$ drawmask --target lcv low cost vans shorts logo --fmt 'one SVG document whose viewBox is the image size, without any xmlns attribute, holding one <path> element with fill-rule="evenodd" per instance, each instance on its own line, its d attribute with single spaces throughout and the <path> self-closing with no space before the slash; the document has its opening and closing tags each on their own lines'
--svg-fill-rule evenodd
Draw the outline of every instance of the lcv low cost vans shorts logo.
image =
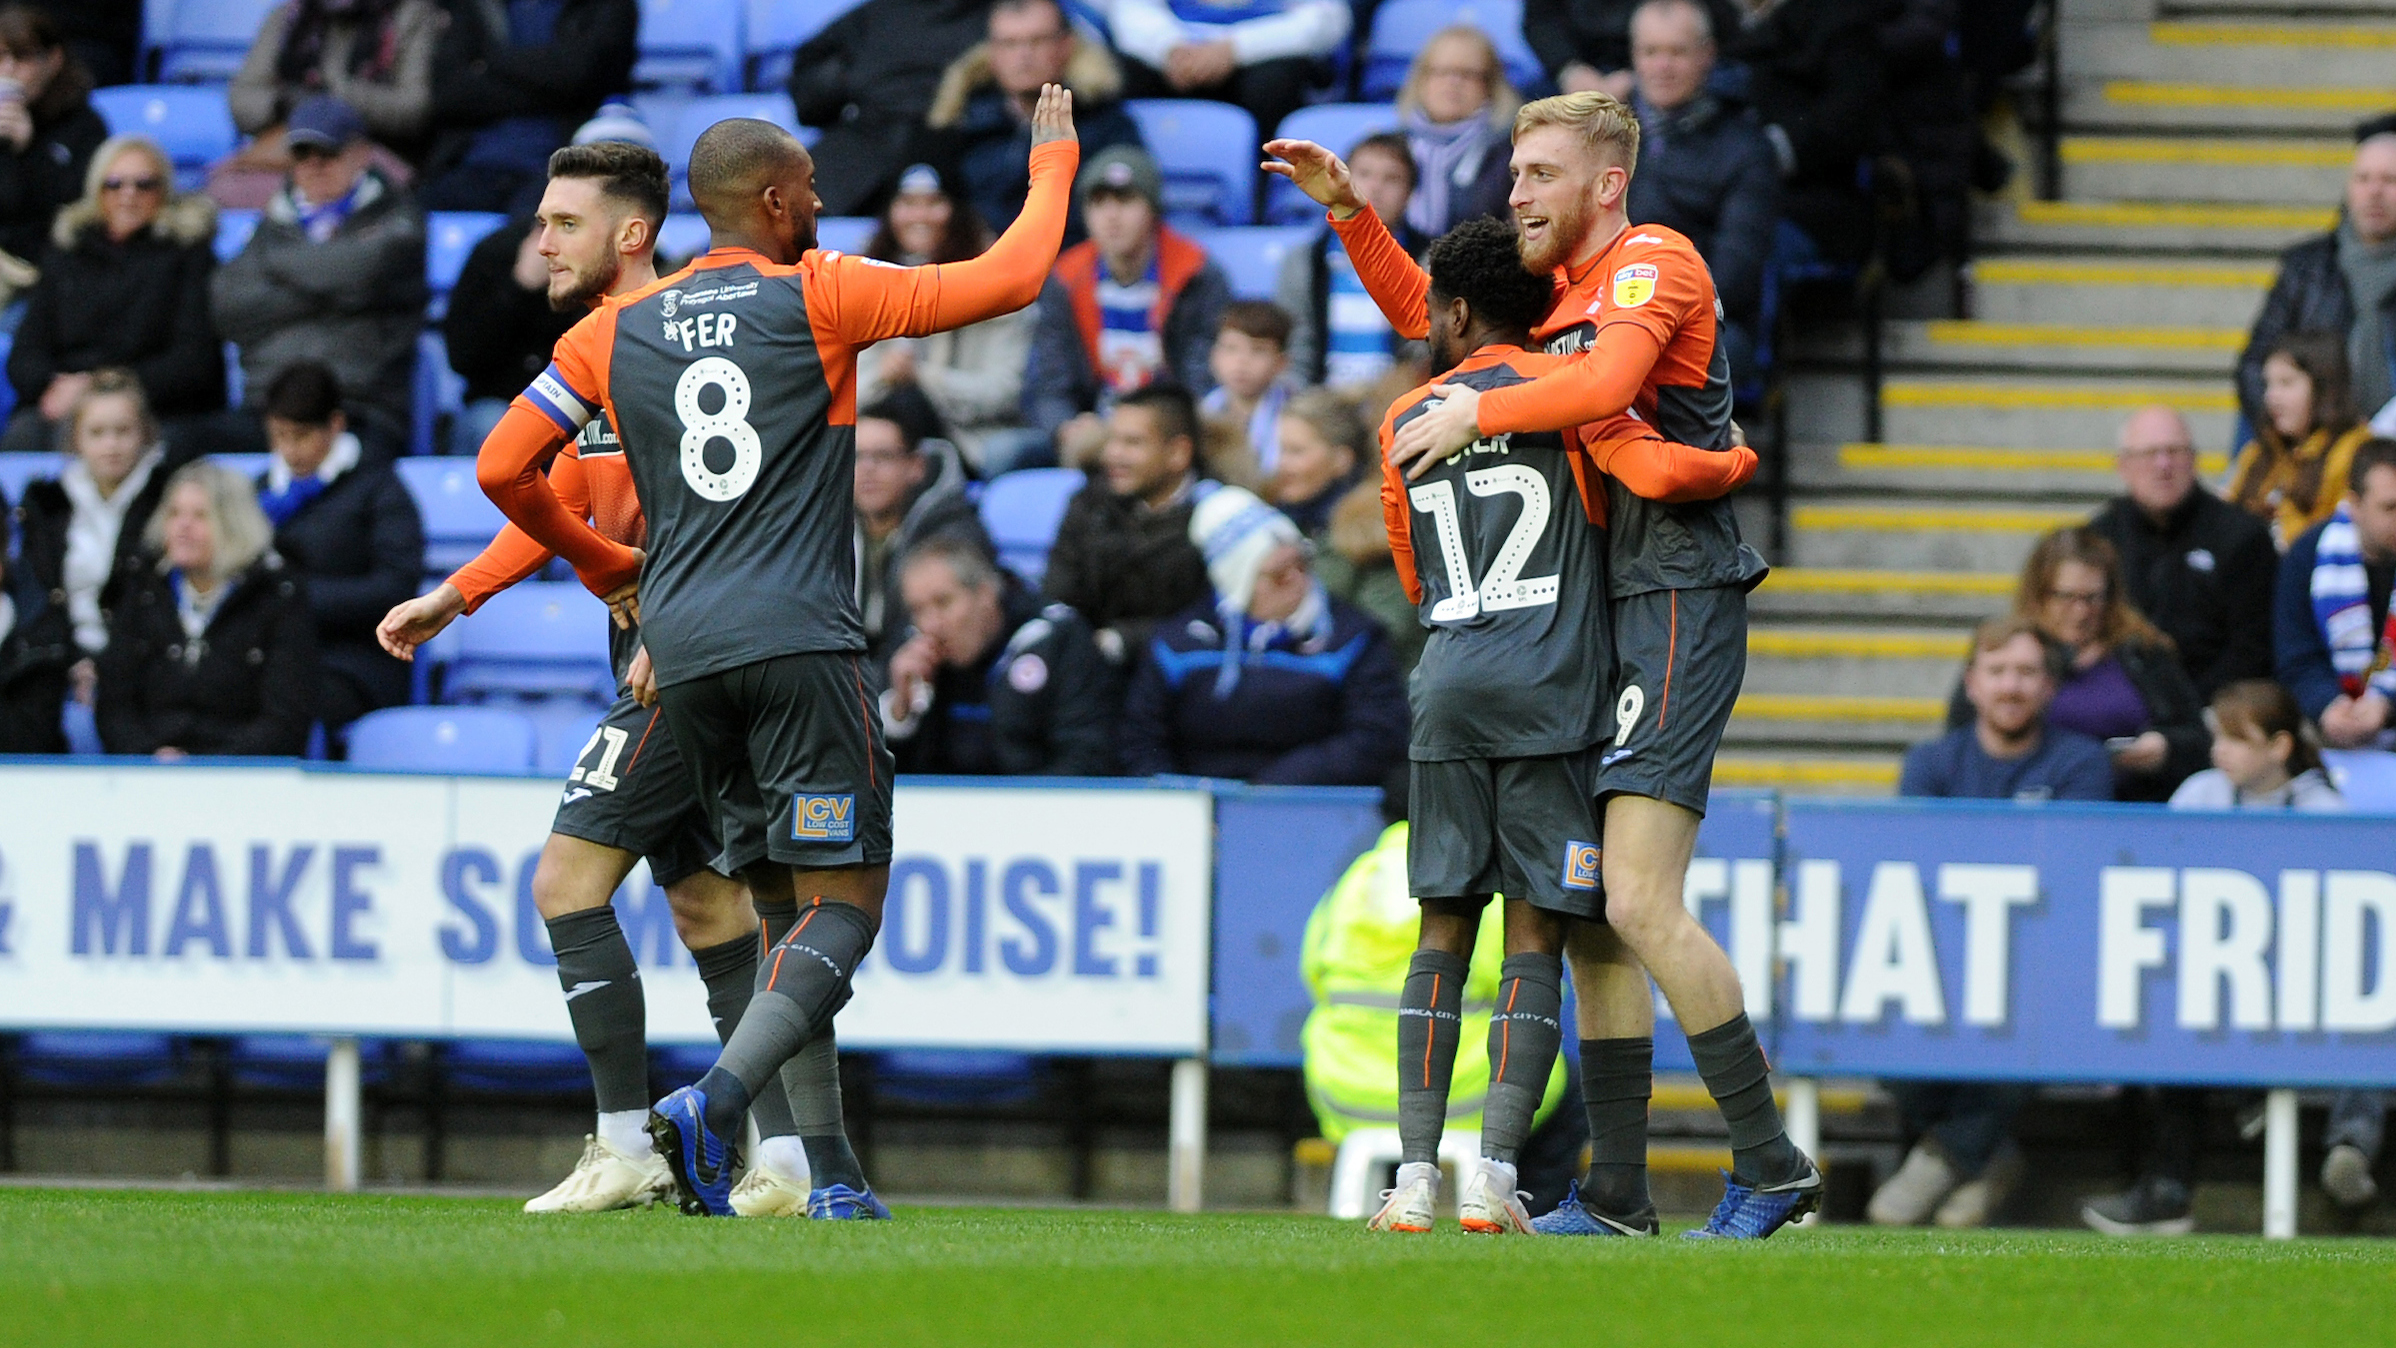
<svg viewBox="0 0 2396 1348">
<path fill-rule="evenodd" d="M 1565 850 L 1565 859 L 1561 883 L 1566 889 L 1595 890 L 1599 883 L 1601 850 L 1597 844 L 1583 841 L 1568 841 Z"/>
<path fill-rule="evenodd" d="M 854 842 L 856 824 L 853 794 L 822 795 L 794 793 L 792 834 L 793 840 Z"/>
</svg>

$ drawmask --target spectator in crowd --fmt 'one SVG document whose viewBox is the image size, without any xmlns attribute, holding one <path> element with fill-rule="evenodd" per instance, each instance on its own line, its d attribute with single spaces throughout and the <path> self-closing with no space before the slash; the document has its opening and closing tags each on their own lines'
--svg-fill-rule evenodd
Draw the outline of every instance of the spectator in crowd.
<svg viewBox="0 0 2396 1348">
<path fill-rule="evenodd" d="M 2127 600 L 2170 638 L 2198 696 L 2207 697 L 2234 681 L 2268 676 L 2270 670 L 2269 619 L 2277 557 L 2267 531 L 2252 517 L 2221 500 L 2198 482 L 2192 435 L 2184 419 L 2171 407 L 2155 405 L 2136 411 L 2120 429 L 2117 469 L 2126 490 L 2097 513 L 2090 525 L 2110 541 L 2121 558 Z"/>
<path fill-rule="evenodd" d="M 2351 403 L 2366 416 L 2396 396 L 2396 121 L 2381 117 L 2362 125 L 2348 182 L 2343 217 L 2332 232 L 2306 240 L 2287 250 L 2239 362 L 2239 394 L 2246 421 L 2257 427 L 2274 424 L 2266 402 L 2265 363 L 2287 335 L 2300 332 L 2327 332 L 2342 340 L 2350 372 Z"/>
<path fill-rule="evenodd" d="M 934 539 L 955 539 L 991 557 L 996 552 L 966 491 L 966 475 L 954 446 L 938 437 L 938 418 L 921 393 L 911 388 L 899 388 L 857 413 L 853 498 L 854 502 L 857 596 L 869 652 L 876 663 L 883 663 L 907 636 L 907 610 L 900 583 L 901 563 L 910 553 Z"/>
<path fill-rule="evenodd" d="M 263 389 L 288 365 L 303 359 L 327 362 L 348 394 L 352 425 L 373 458 L 391 455 L 405 442 L 412 413 L 412 370 L 426 301 L 424 212 L 413 200 L 370 165 L 371 150 L 356 112 L 329 95 L 303 102 L 289 117 L 285 135 L 295 160 L 288 185 L 274 197 L 242 252 L 216 272 L 211 287 L 213 311 L 222 334 L 239 345 L 245 385 Z M 255 449 L 264 431 L 245 411 L 224 418 L 224 448 Z"/>
<path fill-rule="evenodd" d="M 1199 502 L 1190 519 L 1190 537 L 1204 555 L 1214 594 L 1160 624 L 1144 649 L 1126 701 L 1122 738 L 1125 765 L 1134 776 L 1175 773 L 1289 785 L 1374 785 L 1405 755 L 1410 711 L 1385 635 L 1371 617 L 1330 596 L 1312 574 L 1304 540 L 1289 519 L 1244 489 L 1222 486 Z"/>
<path fill-rule="evenodd" d="M 141 40 L 144 5 L 138 0 L 32 0 L 33 7 L 45 13 L 56 23 L 69 52 L 90 71 L 99 87 L 136 81 L 135 64 Z"/>
<path fill-rule="evenodd" d="M 1193 468 L 1200 425 L 1193 400 L 1185 390 L 1169 385 L 1152 385 L 1126 394 L 1112 410 L 1094 479 L 1071 499 L 1050 553 L 1044 580 L 1044 596 L 1074 608 L 1097 630 L 1101 651 L 1118 666 L 1141 650 L 1158 620 L 1203 599 L 1208 591 L 1207 567 L 1188 531 L 1200 481 Z"/>
<path fill-rule="evenodd" d="M 1367 471 L 1333 506 L 1327 526 L 1315 539 L 1314 570 L 1329 593 L 1370 615 L 1385 628 L 1401 681 L 1409 677 L 1420 660 L 1428 635 L 1416 604 L 1408 598 L 1393 561 L 1377 475 Z"/>
<path fill-rule="evenodd" d="M 611 96 L 629 88 L 639 22 L 638 0 L 512 0 L 505 5 L 487 2 L 449 4 L 449 22 L 440 35 L 433 66 L 429 148 L 418 194 L 427 209 L 531 212 L 544 191 L 548 157 Z"/>
<path fill-rule="evenodd" d="M 1208 363 L 1223 307 L 1231 297 L 1228 279 L 1202 247 L 1162 222 L 1162 175 L 1153 158 L 1137 147 L 1114 147 L 1099 154 L 1083 167 L 1075 189 L 1092 237 L 1062 254 L 1042 295 L 1023 396 L 1029 424 L 1052 437 L 1061 462 L 1081 467 L 1107 435 L 1102 417 L 1111 402 L 1161 379 L 1202 395 L 1213 386 Z"/>
<path fill-rule="evenodd" d="M 1022 425 L 1024 375 L 1037 316 L 1030 308 L 918 339 L 898 338 L 875 343 L 857 355 L 857 396 L 860 404 L 878 401 L 888 392 L 918 390 L 936 412 L 955 446 L 984 477 L 1006 471 L 1027 455 L 1045 460 L 1048 438 Z M 919 164 L 905 171 L 867 250 L 868 257 L 906 267 L 963 261 L 979 255 L 991 242 L 990 234 L 970 204 L 958 197 L 934 168 Z"/>
<path fill-rule="evenodd" d="M 1522 35 L 1562 93 L 1600 90 L 1628 102 L 1634 86 L 1631 22 L 1640 0 L 1524 0 Z M 1706 0 L 1709 30 L 1722 36 L 1739 32 L 1740 11 L 1728 0 Z"/>
<path fill-rule="evenodd" d="M 0 514 L 0 754 L 47 754 L 65 749 L 61 720 L 71 648 L 58 638 L 63 629 L 55 626 L 46 634 L 21 621 L 15 593 L 19 582 L 12 554 L 13 532 L 8 514 Z"/>
<path fill-rule="evenodd" d="M 403 157 L 421 151 L 431 113 L 434 55 L 448 17 L 436 0 L 290 0 L 269 13 L 226 96 L 236 126 L 250 140 L 210 172 L 209 194 L 224 206 L 241 209 L 261 209 L 290 171 L 292 160 L 284 135 L 286 119 L 301 102 L 320 93 L 338 97 L 358 112 L 368 135 L 381 148 L 377 166 L 402 186 L 413 176 Z"/>
<path fill-rule="evenodd" d="M 125 370 L 103 369 L 78 394 L 62 419 L 70 458 L 57 478 L 29 483 L 15 513 L 21 551 L 13 575 L 14 609 L 26 644 L 55 658 L 78 701 L 90 703 L 97 674 L 93 660 L 108 644 L 107 613 L 141 563 L 142 530 L 157 508 L 174 467 L 138 381 Z"/>
<path fill-rule="evenodd" d="M 1106 13 L 1115 44 L 1124 57 L 1131 93 L 1138 97 L 1213 99 L 1238 105 L 1254 116 L 1260 137 L 1270 137 L 1286 116 L 1304 104 L 1311 85 L 1328 81 L 1328 61 L 1347 39 L 1353 19 L 1345 0 L 1109 0 Z"/>
<path fill-rule="evenodd" d="M 1772 146 L 1749 110 L 1722 100 L 1707 88 L 1717 54 L 1706 8 L 1695 0 L 1647 0 L 1632 17 L 1633 63 L 1637 86 L 1632 103 L 1641 124 L 1638 170 L 1630 182 L 1626 208 L 1632 223 L 1662 225 L 1688 236 L 1708 265 L 1726 321 L 1718 335 L 1736 385 L 1753 377 L 1758 323 L 1762 320 L 1764 282 L 1779 212 L 1779 176 Z"/>
<path fill-rule="evenodd" d="M 156 416 L 168 420 L 217 412 L 225 403 L 224 360 L 209 308 L 209 282 L 214 270 L 214 208 L 206 199 L 176 193 L 171 165 L 156 143 L 140 136 L 112 137 L 93 157 L 84 196 L 60 212 L 8 356 L 7 370 L 19 404 L 0 440 L 0 449 L 49 449 L 54 443 L 57 424 L 102 368 L 126 368 L 138 379 Z"/>
<path fill-rule="evenodd" d="M 926 157 L 924 122 L 949 67 L 985 38 L 989 0 L 866 0 L 834 20 L 795 52 L 787 87 L 801 122 L 825 131 L 811 149 L 816 168 L 815 185 L 826 215 L 860 215 L 874 209 L 900 170 Z"/>
<path fill-rule="evenodd" d="M 1331 517 L 1339 502 L 1355 484 L 1361 467 L 1373 451 L 1373 437 L 1352 403 L 1332 392 L 1316 389 L 1292 396 L 1280 415 L 1280 452 L 1268 477 L 1263 495 L 1293 521 L 1310 542 L 1318 543 L 1329 528 Z"/>
<path fill-rule="evenodd" d="M 2348 494 L 2329 519 L 2298 536 L 2281 562 L 2275 599 L 2274 638 L 2276 675 L 2332 748 L 2385 747 L 2395 743 L 2389 701 L 2396 696 L 2396 633 L 2389 624 L 2391 586 L 2396 584 L 2396 440 L 2372 439 L 2356 450 L 2347 478 Z"/>
<path fill-rule="evenodd" d="M 302 360 L 284 368 L 264 390 L 263 411 L 273 458 L 258 482 L 258 503 L 273 529 L 273 546 L 292 576 L 302 581 L 322 672 L 314 702 L 315 714 L 336 746 L 346 725 L 367 712 L 408 702 L 411 685 L 409 667 L 383 651 L 373 632 L 384 613 L 417 594 L 426 552 L 422 523 L 413 499 L 391 466 L 365 462 L 359 440 L 347 428 L 340 386 L 326 365 Z"/>
<path fill-rule="evenodd" d="M 164 500 L 143 534 L 158 565 L 133 567 L 108 616 L 109 642 L 99 658 L 96 720 L 102 743 L 109 753 L 147 755 L 167 762 L 194 755 L 298 755 L 306 749 L 319 680 L 314 630 L 302 586 L 273 553 L 271 529 L 246 480 L 223 466 L 204 462 L 186 465 L 169 480 Z"/>
<path fill-rule="evenodd" d="M 1088 624 L 1069 606 L 1041 601 L 972 542 L 943 536 L 910 551 L 899 567 L 913 633 L 889 660 L 889 686 L 880 703 L 898 771 L 970 775 L 1097 776 L 1113 772 L 1118 679 L 1098 649 Z"/>
<path fill-rule="evenodd" d="M 1859 184 L 1858 166 L 1881 148 L 1887 126 L 1882 62 L 1875 58 L 1883 7 L 1874 0 L 1784 0 L 1747 23 L 1726 53 L 1748 71 L 1748 100 L 1771 143 L 1783 186 L 1780 214 L 1795 224 L 1823 260 L 1860 264 L 1875 238 L 1872 205 Z"/>
<path fill-rule="evenodd" d="M 2344 341 L 2334 332 L 2295 332 L 2280 337 L 2263 363 L 2263 420 L 2256 423 L 2255 438 L 2241 451 L 2227 492 L 2230 502 L 2270 525 L 2280 546 L 2328 518 L 2340 499 L 2347 468 L 2357 447 L 2373 433 L 2356 414 Z"/>
<path fill-rule="evenodd" d="M 1289 315 L 1270 301 L 1234 300 L 1224 306 L 1208 363 L 1216 387 L 1201 400 L 1205 444 L 1202 455 L 1211 478 L 1253 489 L 1276 469 L 1280 443 L 1280 413 L 1289 400 L 1287 347 L 1292 325 Z"/>
<path fill-rule="evenodd" d="M 2038 541 L 2025 563 L 2012 614 L 2034 625 L 2067 654 L 2046 717 L 2056 726 L 2102 742 L 2113 760 L 2115 799 L 2160 802 L 2204 763 L 2208 740 L 2202 721 L 2203 704 L 2170 638 L 2154 627 L 2128 600 L 2117 552 L 2102 533 L 2090 525 L 2055 530 Z M 1967 685 L 1951 704 L 1949 727 L 1962 726 L 1972 718 Z"/>
<path fill-rule="evenodd" d="M 2251 809 L 2277 811 L 2343 812 L 2347 804 L 2325 773 L 2297 705 L 2285 690 L 2267 679 L 2248 679 L 2226 685 L 2211 700 L 2213 766 L 2190 777 L 2169 799 L 2172 809 Z M 2142 1168 L 2136 1182 L 2126 1191 L 2090 1201 L 2081 1208 L 2084 1223 L 2107 1234 L 2184 1234 L 2195 1228 L 2191 1199 L 2207 1096 L 2201 1089 L 2160 1087 L 2141 1091 L 2148 1116 Z M 2344 1096 L 2367 1096 L 2370 1115 L 2380 1112 L 2376 1093 L 2343 1092 L 2340 1103 L 2359 1116 L 2366 1110 Z M 2367 1162 L 2360 1170 L 2364 1204 L 2375 1194 Z M 2337 1167 L 2352 1195 L 2351 1165 Z M 2324 1165 L 2324 1186 L 2331 1189 L 2332 1167 Z M 2331 1136 L 2339 1133 L 2337 1114 L 2333 1112 Z M 2376 1123 L 2370 1137 L 2376 1152 Z"/>
<path fill-rule="evenodd" d="M 1970 188 L 1998 193 L 2010 179 L 2011 165 L 1982 135 L 1972 83 L 1960 59 L 1961 0 L 1900 0 L 1885 9 L 1877 27 L 1875 51 L 1884 89 L 1880 120 L 1884 141 L 1876 177 L 1886 177 L 1891 190 L 1882 190 L 1880 255 L 1897 281 L 1910 283 L 1939 261 L 1965 262 L 1970 244 Z"/>
<path fill-rule="evenodd" d="M 1964 690 L 1972 710 L 1972 722 L 1907 751 L 1899 787 L 1901 796 L 1969 799 L 2102 801 L 2112 799 L 2114 772 L 2100 743 L 2048 720 L 2066 658 L 2027 616 L 2018 614 L 1985 621 L 1975 630 Z M 2016 1083 L 1889 1082 L 1909 1135 L 1918 1139 L 1899 1168 L 1870 1198 L 1866 1214 L 1875 1225 L 1910 1226 L 1932 1221 L 1943 1227 L 1982 1227 L 2001 1207 L 2021 1175 L 2021 1154 L 2010 1142 L 2011 1125 L 2032 1089 Z"/>
<path fill-rule="evenodd" d="M 1086 40 L 1071 25 L 1057 0 L 997 0 L 988 11 L 988 38 L 949 66 L 931 103 L 926 123 L 937 135 L 938 157 L 956 165 L 962 193 L 990 228 L 1003 231 L 1021 211 L 1029 185 L 1030 117 L 1043 84 L 1061 84 L 1073 93 L 1075 129 L 1084 160 L 1113 145 L 1142 145 L 1139 125 L 1122 104 L 1123 75 L 1114 57 L 1102 43 Z M 1079 243 L 1087 231 L 1077 211 L 1068 216 L 1066 244 Z"/>
<path fill-rule="evenodd" d="M 537 218 L 518 215 L 480 240 L 464 261 L 441 323 L 448 363 L 464 382 L 463 407 L 449 426 L 448 453 L 473 455 L 511 403 L 549 364 L 556 343 L 583 313 L 556 311 L 548 300 L 549 263 L 539 250 L 541 229 Z"/>
<path fill-rule="evenodd" d="M 1302 385 L 1328 385 L 1346 391 L 1363 390 L 1388 376 L 1395 365 L 1418 354 L 1421 348 L 1396 334 L 1362 285 L 1335 232 L 1325 223 L 1309 246 L 1291 250 L 1283 262 L 1276 289 L 1277 302 L 1293 319 L 1289 350 L 1293 372 Z M 1420 256 L 1430 241 L 1408 221 L 1418 173 L 1405 136 L 1392 132 L 1367 137 L 1355 146 L 1348 159 L 1353 187 L 1410 255 Z"/>
<path fill-rule="evenodd" d="M 1417 55 L 1395 100 L 1417 180 L 1403 217 L 1419 236 L 1438 237 L 1465 220 L 1485 216 L 1509 218 L 1513 120 L 1522 100 L 1507 78 L 1498 50 L 1481 28 L 1459 23 L 1437 32 Z"/>
<path fill-rule="evenodd" d="M 93 77 L 65 46 L 57 23 L 43 10 L 14 3 L 0 8 L 0 253 L 0 292 L 18 292 L 33 281 L 31 268 L 49 241 L 56 214 L 85 191 L 90 160 L 108 136 L 107 125 L 89 103 Z"/>
</svg>

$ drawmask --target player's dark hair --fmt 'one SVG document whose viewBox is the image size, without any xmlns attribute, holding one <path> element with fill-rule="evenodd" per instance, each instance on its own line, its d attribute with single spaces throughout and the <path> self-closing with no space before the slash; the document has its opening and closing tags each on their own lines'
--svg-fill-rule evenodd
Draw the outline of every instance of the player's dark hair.
<svg viewBox="0 0 2396 1348">
<path fill-rule="evenodd" d="M 689 161 L 688 182 L 693 199 L 710 218 L 728 208 L 736 208 L 770 172 L 807 153 L 794 136 L 772 123 L 753 118 L 727 118 L 708 127 L 694 142 Z"/>
<path fill-rule="evenodd" d="M 2363 495 L 2370 470 L 2379 468 L 2396 469 L 2396 439 L 2375 436 L 2358 446 L 2350 463 L 2348 478 L 2348 489 L 2357 496 Z"/>
<path fill-rule="evenodd" d="M 1431 294 L 1442 299 L 1464 299 L 1477 321 L 1491 328 L 1527 331 L 1545 315 L 1554 298 L 1551 279 L 1533 274 L 1523 267 L 1513 225 L 1483 216 L 1458 225 L 1431 245 L 1428 258 Z"/>
<path fill-rule="evenodd" d="M 1388 131 L 1364 137 L 1351 148 L 1348 157 L 1351 165 L 1358 155 L 1369 150 L 1383 152 L 1393 156 L 1405 169 L 1410 191 L 1420 186 L 1420 167 L 1414 158 L 1410 144 L 1402 132 Z M 1387 222 L 1394 228 L 1400 222 Z"/>
<path fill-rule="evenodd" d="M 268 383 L 264 403 L 264 416 L 308 426 L 327 425 L 342 408 L 342 396 L 338 379 L 329 367 L 315 361 L 299 361 L 283 369 Z"/>
<path fill-rule="evenodd" d="M 651 148 L 621 141 L 604 141 L 559 148 L 548 160 L 549 177 L 596 180 L 603 194 L 627 205 L 651 224 L 652 237 L 668 212 L 670 190 L 667 166 L 660 155 Z"/>
<path fill-rule="evenodd" d="M 1193 447 L 1193 455 L 1199 438 L 1199 422 L 1195 400 L 1187 390 L 1170 383 L 1154 383 L 1121 396 L 1114 405 L 1118 408 L 1140 408 L 1149 410 L 1158 418 L 1161 438 L 1168 443 L 1176 438 L 1188 439 Z"/>
<path fill-rule="evenodd" d="M 1244 299 L 1230 301 L 1224 305 L 1217 329 L 1234 331 L 1257 340 L 1271 342 L 1287 351 L 1294 325 L 1290 315 L 1278 305 L 1267 300 Z"/>
</svg>

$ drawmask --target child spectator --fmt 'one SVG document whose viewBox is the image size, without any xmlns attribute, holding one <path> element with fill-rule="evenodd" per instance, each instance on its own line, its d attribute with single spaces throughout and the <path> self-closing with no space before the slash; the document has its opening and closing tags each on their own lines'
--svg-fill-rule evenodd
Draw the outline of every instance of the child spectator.
<svg viewBox="0 0 2396 1348">
<path fill-rule="evenodd" d="M 1217 386 L 1200 402 L 1207 442 L 1204 458 L 1212 478 L 1253 489 L 1274 472 L 1279 457 L 1279 417 L 1291 394 L 1284 380 L 1289 367 L 1287 348 L 1292 325 L 1289 315 L 1268 301 L 1235 300 L 1225 305 L 1208 363 Z"/>
<path fill-rule="evenodd" d="M 1276 301 L 1294 319 L 1289 351 L 1297 379 L 1304 385 L 1326 385 L 1348 392 L 1363 390 L 1388 376 L 1395 365 L 1421 349 L 1397 336 L 1364 288 L 1334 231 L 1325 223 L 1310 246 L 1292 251 L 1285 259 L 1276 287 Z M 1410 254 L 1419 256 L 1429 242 L 1407 219 L 1410 201 L 1419 177 L 1405 136 L 1391 131 L 1365 138 L 1349 154 L 1350 175 L 1356 191 Z M 1420 380 L 1406 379 L 1392 395 Z"/>
<path fill-rule="evenodd" d="M 2337 507 L 2354 451 L 2373 434 L 2351 405 L 2346 344 L 2341 334 L 2302 331 L 2280 338 L 2262 364 L 2264 420 L 2240 455 L 2227 492 L 2229 501 L 2271 525 L 2276 543 L 2284 550 L 2302 533 L 2327 519 Z"/>
</svg>

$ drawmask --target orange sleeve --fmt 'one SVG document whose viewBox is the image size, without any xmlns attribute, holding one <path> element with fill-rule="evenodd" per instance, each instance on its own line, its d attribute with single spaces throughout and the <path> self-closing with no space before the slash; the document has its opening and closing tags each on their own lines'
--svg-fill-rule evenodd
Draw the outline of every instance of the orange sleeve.
<svg viewBox="0 0 2396 1348">
<path fill-rule="evenodd" d="M 959 328 L 1022 309 L 1036 300 L 1058 258 L 1080 148 L 1074 140 L 1035 145 L 1030 154 L 1030 180 L 1024 208 L 989 250 L 968 261 L 927 267 L 905 268 L 847 255 L 824 256 L 812 269 L 805 284 L 810 314 L 817 332 L 856 347 L 890 337 L 917 336 Z"/>
<path fill-rule="evenodd" d="M 1406 485 L 1397 467 L 1390 462 L 1387 452 L 1394 438 L 1394 421 L 1400 408 L 1412 405 L 1416 398 L 1410 394 L 1393 405 L 1379 430 L 1382 469 L 1380 495 L 1393 564 L 1409 600 L 1419 606 L 1423 597 L 1411 536 L 1412 509 Z"/>
<path fill-rule="evenodd" d="M 1327 217 L 1356 269 L 1359 279 L 1398 335 L 1415 341 L 1429 337 L 1427 310 L 1428 276 L 1391 234 L 1370 206 L 1346 220 Z"/>
<path fill-rule="evenodd" d="M 555 555 L 512 523 L 506 525 L 486 548 L 447 579 L 464 597 L 467 614 L 475 613 L 489 597 L 528 578 L 548 563 Z M 548 477 L 549 485 L 568 511 L 585 520 L 591 515 L 588 479 L 580 458 L 571 442 L 552 464 Z"/>
<path fill-rule="evenodd" d="M 1759 461 L 1754 449 L 1738 445 L 1726 451 L 1709 451 L 1644 434 L 1590 445 L 1589 454 L 1596 466 L 1640 497 L 1669 504 L 1716 499 L 1744 485 L 1754 475 Z"/>
<path fill-rule="evenodd" d="M 1552 372 L 1530 381 L 1482 393 L 1478 405 L 1478 426 L 1483 435 L 1560 431 L 1613 419 L 1631 408 L 1665 346 L 1644 324 L 1609 323 L 1598 330 L 1591 348 L 1570 358 Z"/>
</svg>

